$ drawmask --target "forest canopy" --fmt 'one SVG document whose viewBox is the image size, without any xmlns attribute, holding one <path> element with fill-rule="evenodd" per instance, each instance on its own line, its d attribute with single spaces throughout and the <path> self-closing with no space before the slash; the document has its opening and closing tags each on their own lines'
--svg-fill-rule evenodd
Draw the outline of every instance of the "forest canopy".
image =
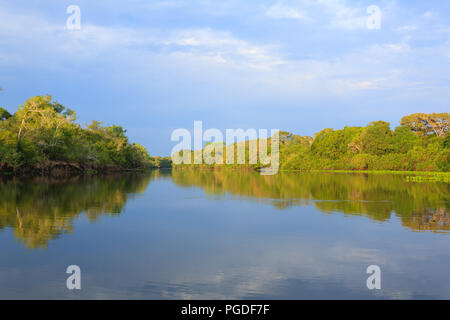
<svg viewBox="0 0 450 320">
<path fill-rule="evenodd" d="M 281 151 L 281 163 L 282 169 L 310 170 L 314 169 L 349 170 L 386 170 L 409 171 L 450 171 L 449 127 L 450 118 L 448 113 L 434 114 L 426 114 L 420 113 L 403 117 L 399 126 L 392 131 L 389 122 L 375 121 L 364 127 L 346 127 L 340 130 L 326 129 L 316 134 L 310 145 L 299 147 L 294 144 L 282 146 Z"/>
<path fill-rule="evenodd" d="M 94 121 L 84 127 L 76 122 L 76 112 L 53 100 L 50 95 L 31 97 L 13 114 L 0 107 L 0 171 L 10 171 L 14 172 L 32 170 L 48 171 L 57 166 L 83 172 L 88 171 L 145 169 L 151 167 L 172 167 L 170 158 L 150 157 L 145 147 L 137 143 L 130 143 L 126 135 L 126 130 L 117 125 L 105 126 L 100 122 Z M 280 164 L 282 170 L 379 170 L 424 171 L 450 171 L 450 135 L 449 131 L 450 117 L 448 113 L 416 113 L 401 118 L 400 125 L 393 130 L 387 121 L 373 121 L 365 127 L 347 127 L 337 130 L 331 128 L 323 129 L 312 137 L 298 135 L 284 131 L 280 132 Z M 245 141 L 246 163 L 249 164 L 249 141 Z M 202 167 L 230 166 L 234 167 L 238 165 L 203 164 Z M 260 162 L 247 166 L 255 168 L 263 167 Z M 224 148 L 238 148 L 236 143 Z M 189 152 L 193 157 L 193 151 L 186 150 L 179 153 Z M 267 151 L 270 152 L 270 137 Z M 199 165 L 188 165 L 195 167 Z"/>
<path fill-rule="evenodd" d="M 31 168 L 44 170 L 58 162 L 80 171 L 92 170 L 123 169 L 138 169 L 153 166 L 153 160 L 149 155 L 145 147 L 137 143 L 130 143 L 126 135 L 126 131 L 120 126 L 103 126 L 101 122 L 95 121 L 85 127 L 76 123 L 76 113 L 70 109 L 53 100 L 50 95 L 32 97 L 19 107 L 16 113 L 12 115 L 4 109 L 0 107 L 0 171 L 18 171 Z"/>
<path fill-rule="evenodd" d="M 347 127 L 337 130 L 330 128 L 323 129 L 312 137 L 296 135 L 291 132 L 280 131 L 280 170 L 298 170 L 302 171 L 319 170 L 382 170 L 405 171 L 441 171 L 448 172 L 450 168 L 450 137 L 449 130 L 450 118 L 448 113 L 432 114 L 419 113 L 406 116 L 401 119 L 400 126 L 392 130 L 389 122 L 381 121 L 373 121 L 365 127 Z M 235 167 L 236 165 L 229 164 L 219 165 L 207 165 L 203 164 L 202 167 Z M 244 142 L 246 146 L 246 163 L 249 164 L 249 140 Z M 260 162 L 247 167 L 259 168 L 264 167 Z M 179 157 L 186 152 L 190 152 L 193 160 L 193 151 L 189 150 L 179 151 Z M 227 148 L 236 148 L 236 143 L 225 147 L 224 156 Z M 199 165 L 188 165 L 182 164 L 181 167 L 195 167 Z M 270 137 L 268 143 L 270 149 Z"/>
</svg>

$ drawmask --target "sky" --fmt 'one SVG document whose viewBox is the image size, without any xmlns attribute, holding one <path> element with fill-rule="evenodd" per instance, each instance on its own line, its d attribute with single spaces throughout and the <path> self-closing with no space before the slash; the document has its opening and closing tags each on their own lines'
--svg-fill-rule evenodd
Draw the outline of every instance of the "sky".
<svg viewBox="0 0 450 320">
<path fill-rule="evenodd" d="M 450 0 L 388 0 L 298 0 L 294 1 L 212 0 L 132 0 L 124 1 L 102 0 L 41 0 L 0 0 L 0 94 L 0 105 L 13 113 L 27 98 L 38 95 L 51 94 L 55 100 L 76 111 L 80 125 L 95 120 L 103 121 L 106 125 L 117 124 L 126 128 L 131 141 L 144 144 L 152 155 L 168 155 L 177 143 L 170 140 L 171 133 L 178 128 L 193 130 L 194 120 L 203 120 L 203 128 L 234 129 L 280 129 L 303 135 L 312 135 L 324 128 L 342 128 L 346 126 L 364 126 L 375 120 L 384 120 L 397 127 L 402 116 L 418 112 L 450 112 Z M 80 30 L 74 30 L 66 26 L 74 21 L 66 10 L 71 4 L 80 7 Z M 367 24 L 376 20 L 372 6 L 379 9 L 380 16 L 379 25 Z"/>
</svg>

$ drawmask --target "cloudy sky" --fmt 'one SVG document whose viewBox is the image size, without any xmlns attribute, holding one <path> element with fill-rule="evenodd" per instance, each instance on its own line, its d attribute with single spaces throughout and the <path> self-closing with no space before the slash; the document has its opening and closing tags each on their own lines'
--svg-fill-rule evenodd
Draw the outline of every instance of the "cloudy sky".
<svg viewBox="0 0 450 320">
<path fill-rule="evenodd" d="M 385 120 L 396 126 L 403 115 L 418 112 L 448 112 L 450 108 L 450 0 L 421 0 L 297 0 L 293 1 L 183 0 L 166 1 L 56 0 L 0 0 L 0 88 L 0 105 L 13 112 L 30 96 L 50 94 L 59 102 L 77 111 L 79 123 L 85 124 L 94 119 L 110 124 L 121 124 L 127 129 L 131 140 L 144 144 L 152 155 L 167 155 L 176 143 L 170 141 L 171 132 L 178 127 L 192 129 L 194 120 L 202 120 L 205 128 L 276 128 L 310 136 L 324 127 L 341 128 L 347 125 L 364 125 L 373 120 Z M 68 5 L 78 5 L 81 10 L 81 30 L 67 30 L 66 22 L 70 15 L 66 12 Z M 381 24 L 379 29 L 367 28 L 371 4 L 380 7 Z"/>
</svg>

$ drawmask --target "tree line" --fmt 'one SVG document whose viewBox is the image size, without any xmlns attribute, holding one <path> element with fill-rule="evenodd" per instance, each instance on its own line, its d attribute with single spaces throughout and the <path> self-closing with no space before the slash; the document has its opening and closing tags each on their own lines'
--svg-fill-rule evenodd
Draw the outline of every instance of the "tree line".
<svg viewBox="0 0 450 320">
<path fill-rule="evenodd" d="M 320 170 L 382 170 L 405 171 L 425 171 L 448 172 L 450 168 L 450 136 L 449 132 L 450 118 L 448 113 L 417 113 L 403 117 L 399 126 L 392 130 L 389 122 L 381 121 L 373 121 L 365 127 L 348 127 L 338 130 L 327 128 L 320 131 L 313 136 L 303 136 L 284 131 L 280 132 L 280 170 L 299 170 L 303 171 Z M 265 166 L 260 163 L 250 165 L 249 139 L 247 140 L 225 146 L 223 150 L 224 163 L 227 148 L 234 148 L 236 153 L 238 144 L 245 144 L 245 153 L 247 168 L 260 168 Z M 221 165 L 216 164 L 210 165 L 180 165 L 180 167 L 207 167 L 211 168 L 226 167 L 242 167 L 242 165 L 225 164 Z M 182 150 L 177 153 L 180 158 L 186 152 L 191 153 L 191 164 L 195 152 L 191 150 Z M 269 154 L 271 142 L 269 137 L 267 142 Z"/>
<path fill-rule="evenodd" d="M 25 170 L 37 170 L 46 171 L 58 166 L 79 171 L 121 170 L 126 169 L 133 170 L 154 167 L 172 167 L 170 158 L 150 157 L 145 147 L 137 143 L 130 143 L 123 128 L 115 125 L 105 126 L 100 122 L 94 121 L 84 127 L 75 122 L 76 116 L 74 111 L 53 100 L 50 95 L 31 97 L 13 114 L 0 107 L 0 171 L 19 172 Z M 348 127 L 338 130 L 330 128 L 324 129 L 312 136 L 303 136 L 284 131 L 280 132 L 280 166 L 282 170 L 381 170 L 414 171 L 450 171 L 450 136 L 449 132 L 450 118 L 448 113 L 417 113 L 402 117 L 399 126 L 392 130 L 389 123 L 384 121 L 375 121 L 364 127 Z M 246 163 L 250 162 L 249 141 L 244 141 L 246 152 Z M 199 167 L 242 167 L 242 165 L 204 165 Z M 227 148 L 237 148 L 238 142 L 225 147 L 224 156 Z M 262 164 L 258 163 L 247 167 L 260 168 Z M 267 153 L 270 152 L 271 142 L 269 137 Z M 191 149 L 179 153 L 190 152 L 192 157 L 194 153 Z M 193 168 L 200 165 L 188 165 Z"/>
<path fill-rule="evenodd" d="M 399 125 L 392 131 L 389 123 L 384 121 L 375 121 L 364 127 L 348 127 L 338 130 L 328 128 L 317 133 L 312 137 L 302 137 L 287 133 L 283 133 L 284 137 L 281 148 L 281 164 L 283 169 L 290 169 L 305 170 L 309 169 L 358 170 L 385 170 L 408 171 L 442 171 L 446 172 L 450 170 L 450 136 L 449 132 L 450 118 L 449 113 L 433 113 L 429 114 L 418 113 L 402 117 Z"/>
<path fill-rule="evenodd" d="M 155 159 L 150 157 L 145 147 L 137 143 L 130 143 L 126 135 L 126 131 L 120 126 L 103 126 L 101 122 L 93 121 L 84 128 L 75 122 L 76 116 L 74 111 L 53 100 L 50 95 L 32 97 L 20 106 L 15 114 L 11 114 L 6 110 L 0 107 L 0 171 L 20 172 L 26 170 L 36 170 L 47 171 L 56 166 L 81 171 L 97 171 L 106 170 L 141 169 L 155 166 Z"/>
</svg>

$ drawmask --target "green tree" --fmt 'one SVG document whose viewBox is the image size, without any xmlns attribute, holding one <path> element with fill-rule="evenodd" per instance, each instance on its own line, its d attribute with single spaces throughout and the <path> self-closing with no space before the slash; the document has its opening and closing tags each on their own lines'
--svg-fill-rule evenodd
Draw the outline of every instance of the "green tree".
<svg viewBox="0 0 450 320">
<path fill-rule="evenodd" d="M 3 121 L 10 118 L 11 117 L 13 116 L 8 112 L 8 111 L 3 108 L 0 107 L 0 121 Z"/>
<path fill-rule="evenodd" d="M 340 130 L 326 129 L 323 130 L 316 135 L 311 147 L 312 154 L 322 157 L 332 159 L 339 159 L 343 157 L 348 153 L 349 149 L 349 145 L 361 132 L 361 128 L 357 127 L 346 127 Z"/>
<path fill-rule="evenodd" d="M 12 116 L 8 111 L 1 107 L 0 108 L 0 121 L 3 121 L 11 117 Z M 0 91 L 2 91 L 3 90 L 0 86 Z"/>
<path fill-rule="evenodd" d="M 431 134 L 435 134 L 438 136 L 445 136 L 449 132 L 450 120 L 450 115 L 447 113 L 433 113 L 429 114 L 421 113 L 417 113 L 406 116 L 401 119 L 401 125 L 410 127 L 409 128 L 413 131 L 423 136 Z"/>
<path fill-rule="evenodd" d="M 20 168 L 46 168 L 50 167 L 56 162 L 63 162 L 81 170 L 101 170 L 125 168 L 144 168 L 150 166 L 153 161 L 143 146 L 136 144 L 130 144 L 126 135 L 126 130 L 119 126 L 115 125 L 104 127 L 101 122 L 94 121 L 84 129 L 79 124 L 75 123 L 76 115 L 74 111 L 53 100 L 50 95 L 33 97 L 27 100 L 14 115 L 0 122 L 0 169 L 8 169 L 16 170 Z"/>
<path fill-rule="evenodd" d="M 364 153 L 375 155 L 381 155 L 389 153 L 391 150 L 390 142 L 393 134 L 390 128 L 389 123 L 382 121 L 376 121 L 372 122 L 362 131 L 361 136 L 362 149 Z"/>
<path fill-rule="evenodd" d="M 420 143 L 420 139 L 417 136 L 409 127 L 405 126 L 398 126 L 395 130 L 392 137 L 392 151 L 396 153 L 406 153 L 414 147 Z"/>
</svg>

